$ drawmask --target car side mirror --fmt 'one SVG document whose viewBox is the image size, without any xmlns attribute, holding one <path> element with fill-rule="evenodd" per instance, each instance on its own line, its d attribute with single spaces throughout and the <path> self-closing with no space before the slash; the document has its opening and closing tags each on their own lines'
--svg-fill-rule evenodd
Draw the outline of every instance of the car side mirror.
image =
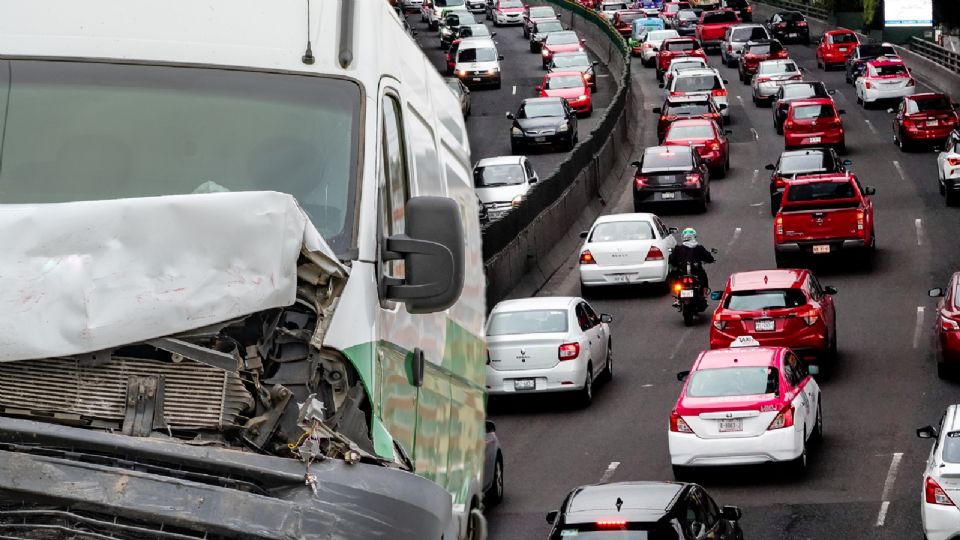
<svg viewBox="0 0 960 540">
<path fill-rule="evenodd" d="M 733 133 L 733 131 L 729 129 L 725 129 L 724 132 L 725 135 L 732 135 Z"/>
<path fill-rule="evenodd" d="M 669 227 L 667 231 L 671 234 L 676 234 L 680 230 L 676 227 Z"/>
<path fill-rule="evenodd" d="M 543 90 L 542 86 L 539 85 L 535 87 L 535 91 L 539 92 Z"/>
<path fill-rule="evenodd" d="M 846 113 L 845 109 L 839 109 L 838 112 L 839 115 L 845 115 Z"/>
<path fill-rule="evenodd" d="M 505 57 L 503 56 L 505 55 L 498 55 L 498 61 L 503 61 Z"/>
<path fill-rule="evenodd" d="M 805 72 L 808 70 L 804 67 L 799 67 L 799 71 L 804 72 Z"/>
<path fill-rule="evenodd" d="M 828 90 L 828 95 L 835 95 L 837 91 L 835 89 L 832 89 Z"/>
<path fill-rule="evenodd" d="M 722 297 L 722 291 L 712 291 L 710 294 L 710 299 L 713 301 L 719 301 Z"/>
<path fill-rule="evenodd" d="M 721 511 L 723 519 L 730 521 L 736 521 L 742 518 L 742 512 L 739 507 L 735 506 L 731 506 L 727 505 L 722 507 L 722 511 Z"/>
<path fill-rule="evenodd" d="M 710 251 L 711 254 L 715 255 L 719 253 L 719 252 L 716 248 L 712 248 Z"/>
<path fill-rule="evenodd" d="M 941 288 L 937 287 L 938 288 L 932 288 L 928 290 L 928 296 L 935 298 L 938 297 L 943 297 L 945 294 L 945 290 Z"/>
<path fill-rule="evenodd" d="M 662 108 L 660 107 L 656 107 L 651 110 L 651 112 L 655 114 L 662 114 Z"/>
<path fill-rule="evenodd" d="M 606 323 L 608 324 L 613 322 L 613 318 L 611 315 L 607 314 L 600 314 L 600 318 L 601 322 Z"/>
<path fill-rule="evenodd" d="M 686 371 L 681 371 L 677 373 L 676 378 L 677 376 L 677 380 L 682 382 L 685 381 L 688 376 L 689 376 L 690 372 L 689 370 L 684 370 Z"/>
<path fill-rule="evenodd" d="M 773 171 L 775 170 L 775 166 L 772 164 L 768 164 L 764 167 L 766 170 Z"/>
<path fill-rule="evenodd" d="M 663 82 L 659 82 L 658 85 L 659 88 L 664 88 L 665 84 Z"/>
<path fill-rule="evenodd" d="M 639 168 L 641 167 L 641 162 L 639 161 L 635 161 L 631 162 L 631 165 L 636 167 Z"/>
<path fill-rule="evenodd" d="M 461 294 L 464 282 L 464 251 L 463 226 L 459 207 L 454 199 L 446 197 L 421 196 L 410 199 L 405 206 L 405 233 L 386 238 L 382 248 L 381 259 L 385 261 L 403 260 L 405 264 L 405 276 L 401 278 L 381 277 L 381 296 L 390 300 L 405 302 L 409 314 L 432 313 L 446 309 L 455 303 Z"/>
<path fill-rule="evenodd" d="M 845 167 L 849 167 L 853 165 L 853 161 L 849 159 L 844 159 L 842 163 Z"/>
<path fill-rule="evenodd" d="M 558 512 L 556 511 L 551 511 L 546 514 L 546 519 L 547 523 L 552 524 L 556 523 L 556 519 L 558 516 Z"/>
<path fill-rule="evenodd" d="M 492 32 L 490 33 L 491 37 L 495 37 L 497 34 L 497 32 Z"/>
<path fill-rule="evenodd" d="M 725 84 L 729 84 L 729 81 L 725 79 L 724 78 L 722 82 Z"/>
<path fill-rule="evenodd" d="M 825 286 L 823 290 L 825 294 L 830 295 L 836 295 L 838 292 L 836 288 L 832 286 Z"/>
<path fill-rule="evenodd" d="M 916 430 L 916 434 L 918 438 L 930 439 L 931 438 L 937 438 L 938 434 L 936 429 L 932 426 L 928 425 L 923 427 Z"/>
<path fill-rule="evenodd" d="M 528 179 L 528 183 L 530 184 L 534 184 L 538 182 L 539 180 L 538 176 L 534 175 Z"/>
<path fill-rule="evenodd" d="M 865 193 L 868 195 L 875 195 L 876 193 L 876 188 L 868 186 L 864 188 Z"/>
<path fill-rule="evenodd" d="M 514 120 L 515 118 L 516 117 L 512 114 L 514 113 L 506 112 L 505 114 L 506 118 L 510 120 Z"/>
<path fill-rule="evenodd" d="M 580 41 L 581 44 L 585 44 L 586 42 L 587 41 L 583 38 L 581 38 Z"/>
<path fill-rule="evenodd" d="M 589 231 L 582 231 L 579 233 L 579 237 L 584 239 L 588 237 L 589 233 Z"/>
<path fill-rule="evenodd" d="M 495 423 L 491 420 L 486 420 L 485 423 L 485 427 L 486 433 L 493 433 L 496 431 L 496 427 Z"/>
<path fill-rule="evenodd" d="M 659 48 L 655 46 L 653 48 L 652 46 L 652 51 L 655 52 L 659 52 Z"/>
</svg>

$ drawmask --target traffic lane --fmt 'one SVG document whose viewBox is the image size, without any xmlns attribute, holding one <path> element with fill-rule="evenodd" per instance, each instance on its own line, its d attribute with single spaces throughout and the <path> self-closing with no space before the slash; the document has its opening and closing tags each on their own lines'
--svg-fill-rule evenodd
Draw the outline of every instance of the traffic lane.
<svg viewBox="0 0 960 540">
<path fill-rule="evenodd" d="M 476 15 L 497 35 L 493 38 L 503 59 L 501 63 L 501 89 L 478 87 L 471 90 L 471 116 L 467 117 L 466 125 L 471 144 L 471 155 L 475 162 L 483 158 L 511 154 L 509 133 L 512 122 L 504 117 L 506 112 L 516 112 L 523 99 L 535 96 L 534 88 L 541 84 L 546 72 L 542 67 L 541 55 L 529 52 L 529 40 L 523 38 L 522 26 L 505 26 L 495 27 L 481 15 Z M 617 82 L 602 63 L 596 67 L 598 74 L 598 90 L 593 95 L 594 112 L 591 116 L 578 118 L 578 133 L 581 140 L 585 140 L 598 125 L 616 90 Z M 416 39 L 424 52 L 441 74 L 446 74 L 445 50 L 438 47 L 439 33 L 427 29 L 426 23 L 421 23 L 418 14 L 408 16 L 408 21 L 418 32 Z M 568 153 L 558 149 L 532 150 L 528 154 L 536 170 L 541 177 L 546 177 L 566 159 Z M 597 58 L 589 50 L 595 45 L 587 41 L 588 53 L 592 58 Z"/>
<path fill-rule="evenodd" d="M 814 454 L 810 474 L 798 485 L 781 485 L 765 468 L 754 468 L 743 486 L 712 474 L 708 485 L 722 503 L 740 504 L 752 514 L 770 516 L 748 531 L 761 538 L 783 533 L 779 525 L 802 509 L 822 503 L 879 508 L 890 456 L 904 449 L 903 467 L 916 471 L 929 447 L 915 453 L 910 415 L 899 414 L 904 407 L 911 407 L 926 387 L 939 384 L 928 371 L 904 364 L 903 359 L 927 355 L 929 347 L 924 343 L 914 350 L 915 325 L 912 313 L 892 313 L 888 308 L 915 300 L 915 290 L 902 285 L 929 263 L 917 260 L 907 235 L 898 224 L 888 244 L 883 244 L 877 268 L 851 273 L 824 268 L 827 282 L 839 285 L 841 363 L 824 385 L 828 437 L 821 452 Z M 591 440 L 591 446 L 610 449 L 608 454 L 577 466 L 597 470 L 625 454 L 642 457 L 641 462 L 623 460 L 614 479 L 671 479 L 664 426 L 679 387 L 672 373 L 685 368 L 706 344 L 706 325 L 686 330 L 666 297 L 628 297 L 633 293 L 624 291 L 620 300 L 603 297 L 593 301 L 600 310 L 614 313 L 614 347 L 619 351 L 658 351 L 651 358 L 640 352 L 618 363 L 618 382 L 628 379 L 630 390 L 618 392 L 615 382 L 611 390 L 622 409 L 641 414 L 600 416 L 609 428 L 606 441 Z M 714 201 L 727 201 L 731 210 L 718 212 L 717 204 L 704 216 L 683 216 L 683 221 L 699 228 L 704 243 L 721 248 L 721 262 L 710 270 L 714 280 L 733 271 L 773 267 L 771 222 L 768 207 L 749 206 L 768 198 L 763 164 L 777 159 L 783 143 L 773 132 L 768 109 L 754 109 L 750 103 L 734 124 L 757 130 L 756 161 L 735 144 L 734 161 L 747 157 L 746 167 L 737 167 L 728 179 L 714 182 Z M 907 481 L 901 476 L 893 480 L 888 515 L 895 520 L 875 529 L 876 516 L 865 510 L 843 521 L 808 524 L 815 538 L 830 538 L 848 522 L 871 536 L 901 537 L 915 534 L 919 527 L 915 474 Z M 848 127 L 853 154 L 864 151 L 855 168 L 860 175 L 878 177 L 878 188 L 893 193 L 908 182 L 889 177 L 890 162 L 870 158 L 868 151 L 890 156 L 890 149 L 865 125 Z M 539 440 L 537 459 L 569 471 L 562 452 L 544 452 L 546 448 L 568 448 L 570 441 Z M 550 283 L 548 294 L 575 294 L 577 282 L 573 264 Z M 519 507 L 539 520 L 534 501 L 542 495 L 537 488 L 517 494 Z M 536 422 L 537 413 L 525 418 L 522 409 L 513 409 L 505 431 L 516 416 L 518 428 Z M 624 191 L 613 211 L 629 211 L 629 179 L 624 179 Z M 917 196 L 908 193 L 888 204 L 894 209 L 906 202 L 916 207 Z M 638 80 L 646 96 L 658 90 L 652 81 Z M 862 396 L 863 388 L 881 388 L 890 392 Z M 908 162 L 929 170 L 928 162 L 907 157 Z M 883 282 L 873 283 L 873 274 L 884 274 Z M 905 289 L 894 299 L 886 291 Z M 733 88 L 734 98 L 750 95 Z M 649 129 L 644 142 L 655 144 Z M 864 429 L 864 418 L 871 418 L 871 428 Z M 875 336 L 875 328 L 885 328 L 883 336 Z M 723 254 L 737 252 L 735 262 Z M 857 315 L 863 312 L 874 315 L 872 320 Z M 546 433 L 564 432 L 541 427 Z M 543 501 L 542 510 L 554 506 Z M 885 207 L 877 198 L 878 212 Z M 831 430 L 831 425 L 851 427 Z M 644 365 L 637 373 L 635 362 Z M 771 510 L 771 501 L 781 505 Z"/>
</svg>

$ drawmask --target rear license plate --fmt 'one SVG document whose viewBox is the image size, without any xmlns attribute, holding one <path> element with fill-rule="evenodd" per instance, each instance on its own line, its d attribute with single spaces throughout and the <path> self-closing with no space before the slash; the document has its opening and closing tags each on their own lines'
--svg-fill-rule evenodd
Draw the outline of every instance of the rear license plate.
<svg viewBox="0 0 960 540">
<path fill-rule="evenodd" d="M 613 275 L 609 277 L 613 282 L 620 283 L 625 283 L 629 281 L 629 276 L 627 275 Z"/>
<path fill-rule="evenodd" d="M 821 142 L 821 137 L 811 137 L 808 139 L 810 144 L 817 144 Z"/>
<path fill-rule="evenodd" d="M 515 379 L 514 382 L 514 386 L 516 391 L 532 390 L 536 388 L 535 379 Z"/>
<path fill-rule="evenodd" d="M 676 193 L 672 192 L 665 192 L 660 194 L 661 199 L 675 199 L 676 197 Z"/>
<path fill-rule="evenodd" d="M 799 36 L 798 35 L 797 33 L 789 33 L 788 32 L 787 37 L 791 38 L 795 38 Z"/>
<path fill-rule="evenodd" d="M 684 289 L 680 291 L 680 297 L 683 298 L 692 298 L 694 295 L 694 291 L 691 289 Z"/>
<path fill-rule="evenodd" d="M 830 252 L 830 245 L 814 245 L 811 251 L 815 254 L 825 254 Z"/>
<path fill-rule="evenodd" d="M 743 420 L 739 418 L 734 419 L 721 419 L 719 429 L 720 432 L 738 432 L 743 431 Z"/>
<path fill-rule="evenodd" d="M 772 319 L 760 319 L 755 321 L 755 331 L 760 332 L 764 332 L 771 331 L 775 330 L 775 321 Z"/>
<path fill-rule="evenodd" d="M 841 52 L 847 52 L 848 50 L 848 48 L 846 47 L 840 47 L 839 50 Z"/>
<path fill-rule="evenodd" d="M 482 79 L 478 77 L 475 77 L 471 79 L 473 80 L 471 81 L 476 82 L 481 82 L 482 80 Z"/>
<path fill-rule="evenodd" d="M 936 126 L 938 125 L 938 121 L 936 120 L 929 120 L 926 122 L 926 126 Z"/>
<path fill-rule="evenodd" d="M 544 142 L 546 139 L 546 137 L 542 137 L 536 137 L 534 138 L 534 142 Z"/>
</svg>

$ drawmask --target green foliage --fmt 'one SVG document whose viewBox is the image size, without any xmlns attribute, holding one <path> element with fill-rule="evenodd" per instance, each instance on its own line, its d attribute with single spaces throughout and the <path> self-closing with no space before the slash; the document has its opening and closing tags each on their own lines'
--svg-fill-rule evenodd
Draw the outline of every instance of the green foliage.
<svg viewBox="0 0 960 540">
<path fill-rule="evenodd" d="M 864 22 L 867 27 L 873 24 L 873 22 L 876 12 L 881 0 L 864 0 L 863 10 L 864 16 Z"/>
</svg>

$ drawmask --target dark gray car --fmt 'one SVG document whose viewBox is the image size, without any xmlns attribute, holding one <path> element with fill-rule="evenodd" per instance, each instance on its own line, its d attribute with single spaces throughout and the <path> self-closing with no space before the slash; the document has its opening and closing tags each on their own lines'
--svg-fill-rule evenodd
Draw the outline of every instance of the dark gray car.
<svg viewBox="0 0 960 540">
<path fill-rule="evenodd" d="M 510 136 L 512 154 L 516 155 L 523 154 L 525 150 L 531 147 L 548 146 L 559 146 L 571 151 L 578 141 L 577 113 L 569 106 L 565 99 L 557 97 L 526 98 L 521 104 L 516 114 L 506 113 L 507 118 L 512 120 Z"/>
<path fill-rule="evenodd" d="M 539 53 L 543 43 L 549 33 L 566 30 L 559 19 L 545 20 L 534 22 L 529 36 L 530 47 L 530 51 L 534 53 Z"/>
</svg>

